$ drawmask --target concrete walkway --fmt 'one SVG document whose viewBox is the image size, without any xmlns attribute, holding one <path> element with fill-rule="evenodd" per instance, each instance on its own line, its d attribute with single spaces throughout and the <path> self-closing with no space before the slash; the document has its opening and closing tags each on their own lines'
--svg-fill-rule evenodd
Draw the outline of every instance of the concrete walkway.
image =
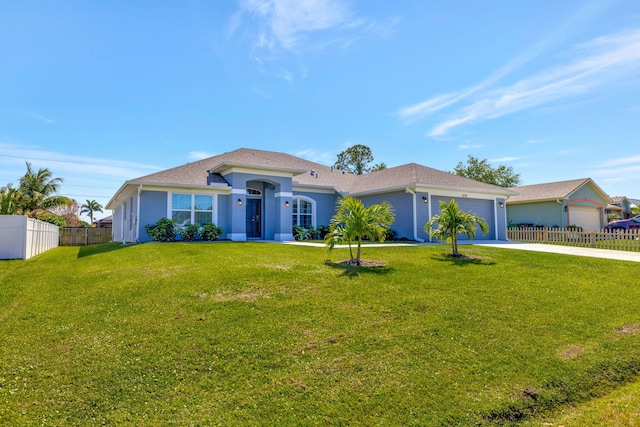
<svg viewBox="0 0 640 427">
<path fill-rule="evenodd" d="M 504 241 L 491 241 L 491 243 L 485 243 L 481 241 L 474 241 L 470 243 L 464 242 L 459 242 L 459 244 L 467 245 L 493 247 L 507 249 L 563 254 L 568 255 L 610 259 L 623 261 L 640 262 L 640 252 L 623 251 L 603 249 L 543 244 L 527 243 Z M 449 245 L 444 243 L 418 243 L 409 242 L 403 243 L 366 244 L 365 248 L 386 247 L 415 246 L 444 246 Z M 308 242 L 300 241 L 290 241 L 283 243 L 296 245 L 307 246 L 324 247 L 323 243 Z M 346 245 L 342 245 L 335 248 L 346 248 Z"/>
</svg>

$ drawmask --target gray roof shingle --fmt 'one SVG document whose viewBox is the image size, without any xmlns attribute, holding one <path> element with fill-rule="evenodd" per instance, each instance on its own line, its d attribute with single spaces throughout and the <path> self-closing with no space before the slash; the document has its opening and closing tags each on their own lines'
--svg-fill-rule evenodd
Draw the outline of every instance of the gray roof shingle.
<svg viewBox="0 0 640 427">
<path fill-rule="evenodd" d="M 571 180 L 554 182 L 523 186 L 512 187 L 512 189 L 519 194 L 509 197 L 506 203 L 520 203 L 541 201 L 554 200 L 563 200 L 570 197 L 572 193 L 588 183 L 592 183 L 595 188 L 608 200 L 608 196 L 603 192 L 599 188 L 590 178 L 583 178 Z"/>
<path fill-rule="evenodd" d="M 390 168 L 358 176 L 284 153 L 242 148 L 236 150 L 134 179 L 129 183 L 154 183 L 166 185 L 206 185 L 209 171 L 213 171 L 212 182 L 225 183 L 224 178 L 219 173 L 230 167 L 241 166 L 257 169 L 290 171 L 293 175 L 294 185 L 305 185 L 323 187 L 331 187 L 341 192 L 358 194 L 406 186 L 425 185 L 445 188 L 474 189 L 479 191 L 507 195 L 516 193 L 512 190 L 503 188 L 469 179 L 414 163 Z"/>
</svg>

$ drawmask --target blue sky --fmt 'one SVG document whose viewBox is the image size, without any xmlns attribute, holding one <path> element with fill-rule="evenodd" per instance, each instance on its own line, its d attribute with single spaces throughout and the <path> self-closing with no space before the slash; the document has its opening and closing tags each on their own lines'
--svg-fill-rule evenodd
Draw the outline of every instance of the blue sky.
<svg viewBox="0 0 640 427">
<path fill-rule="evenodd" d="M 396 2 L 372 0 L 116 1 L 0 1 L 0 186 L 17 182 L 28 161 L 65 179 L 61 192 L 80 201 L 94 199 L 104 205 L 125 180 L 242 147 L 281 151 L 331 166 L 339 152 L 357 143 L 372 148 L 375 160 L 391 166 L 415 162 L 449 172 L 469 155 L 512 166 L 526 184 L 590 177 L 608 194 L 640 198 L 640 2 L 630 0 L 412 1 Z"/>
</svg>

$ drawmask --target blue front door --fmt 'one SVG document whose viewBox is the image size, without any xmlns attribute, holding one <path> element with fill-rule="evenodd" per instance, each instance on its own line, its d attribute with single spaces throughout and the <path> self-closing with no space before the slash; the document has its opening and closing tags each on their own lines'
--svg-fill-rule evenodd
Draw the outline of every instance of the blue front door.
<svg viewBox="0 0 640 427">
<path fill-rule="evenodd" d="M 246 219 L 246 232 L 247 238 L 262 238 L 261 225 L 261 199 L 257 199 L 247 198 Z"/>
</svg>

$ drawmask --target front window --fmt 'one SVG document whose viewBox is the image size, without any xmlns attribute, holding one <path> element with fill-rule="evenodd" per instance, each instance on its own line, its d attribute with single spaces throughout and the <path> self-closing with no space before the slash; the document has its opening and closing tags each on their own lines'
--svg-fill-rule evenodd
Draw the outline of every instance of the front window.
<svg viewBox="0 0 640 427">
<path fill-rule="evenodd" d="M 305 199 L 293 198 L 293 208 L 292 212 L 293 216 L 293 225 L 302 227 L 309 228 L 313 227 L 313 203 Z"/>
<path fill-rule="evenodd" d="M 177 226 L 186 226 L 192 224 L 205 225 L 213 222 L 213 196 L 209 195 L 187 194 L 172 194 L 172 200 L 171 219 L 175 222 Z"/>
</svg>

